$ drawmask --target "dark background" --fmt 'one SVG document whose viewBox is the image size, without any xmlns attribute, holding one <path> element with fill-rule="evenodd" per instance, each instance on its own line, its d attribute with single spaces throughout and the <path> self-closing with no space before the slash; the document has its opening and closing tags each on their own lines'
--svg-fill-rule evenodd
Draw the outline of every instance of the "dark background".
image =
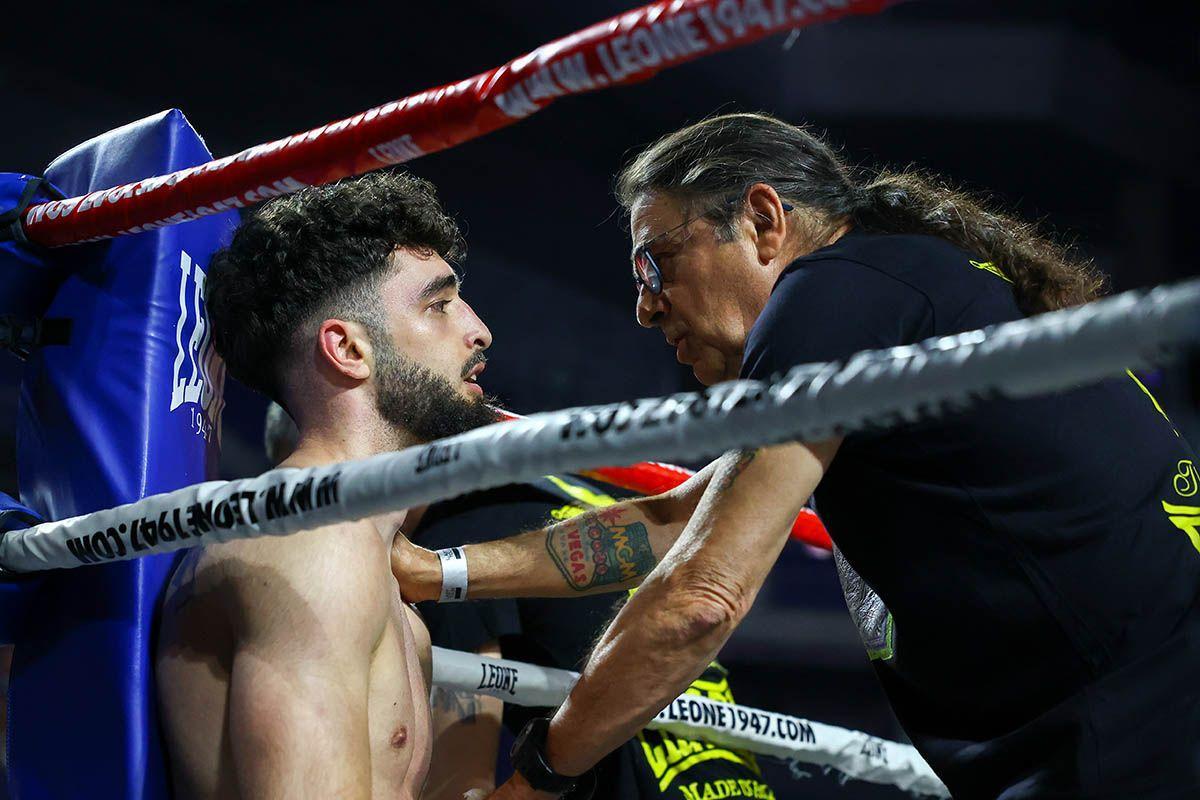
<svg viewBox="0 0 1200 800">
<path fill-rule="evenodd" d="M 874 18 L 856 18 L 770 40 L 674 69 L 644 84 L 563 100 L 520 124 L 408 166 L 434 181 L 469 235 L 465 294 L 496 335 L 485 385 L 522 412 L 604 402 L 697 387 L 657 334 L 634 326 L 627 238 L 610 193 L 613 171 L 638 148 L 670 130 L 720 110 L 765 110 L 825 130 L 855 164 L 916 164 L 949 176 L 1060 232 L 1097 260 L 1119 291 L 1194 275 L 1200 190 L 1200 5 L 1083 0 L 1076 2 L 914 0 Z M 343 117 L 413 92 L 474 74 L 634 4 L 634 0 L 329 4 L 265 2 L 171 5 L 140 0 L 119 4 L 29 4 L 7 10 L 0 60 L 0 169 L 36 173 L 56 154 L 97 133 L 172 106 L 183 110 L 217 156 Z M 900 738 L 844 612 L 831 566 L 797 545 L 787 551 L 753 614 L 726 651 L 740 701 Z M 261 471 L 262 398 L 228 383 L 222 470 L 230 477 Z M 0 353 L 0 489 L 14 491 L 12 428 L 20 362 Z M 779 783 L 780 797 L 888 797 L 897 793 L 853 783 L 844 787 L 815 770 L 811 781 Z M 1169 370 L 1144 376 L 1194 442 L 1195 418 L 1179 375 Z"/>
</svg>

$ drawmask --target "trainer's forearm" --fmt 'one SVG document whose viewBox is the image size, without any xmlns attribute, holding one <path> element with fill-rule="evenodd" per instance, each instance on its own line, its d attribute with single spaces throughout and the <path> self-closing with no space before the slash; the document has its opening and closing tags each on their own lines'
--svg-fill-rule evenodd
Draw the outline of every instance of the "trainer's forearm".
<svg viewBox="0 0 1200 800">
<path fill-rule="evenodd" d="M 567 774 L 580 774 L 642 730 L 655 714 L 679 695 L 715 659 L 742 617 L 737 610 L 725 609 L 698 595 L 674 592 L 675 581 L 669 577 L 660 580 L 656 575 L 634 594 L 598 644 L 584 670 L 584 676 L 555 715 L 547 753 L 555 769 Z"/>
<path fill-rule="evenodd" d="M 632 500 L 589 512 L 550 527 L 464 547 L 468 576 L 467 598 L 474 599 L 513 597 L 562 597 L 622 590 L 638 586 L 681 534 L 711 480 L 716 461 L 678 487 L 658 496 Z M 396 535 L 392 550 L 392 568 L 406 602 L 437 600 L 441 595 L 442 567 L 436 554 L 412 544 L 404 535 Z"/>
<path fill-rule="evenodd" d="M 551 766 L 565 774 L 580 774 L 641 729 L 654 715 L 685 689 L 713 658 L 747 612 L 788 537 L 790 523 L 819 480 L 836 447 L 836 442 L 819 445 L 788 444 L 759 451 L 732 452 L 721 460 L 709 488 L 681 537 L 600 639 L 579 680 L 552 720 L 546 750 Z"/>
</svg>

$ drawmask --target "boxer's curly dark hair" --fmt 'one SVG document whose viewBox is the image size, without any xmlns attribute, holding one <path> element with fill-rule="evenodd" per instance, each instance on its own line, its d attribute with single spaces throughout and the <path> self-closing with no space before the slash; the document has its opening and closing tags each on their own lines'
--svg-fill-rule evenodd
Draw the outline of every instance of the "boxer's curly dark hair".
<svg viewBox="0 0 1200 800">
<path fill-rule="evenodd" d="M 737 113 L 712 117 L 664 136 L 633 159 L 616 178 L 616 199 L 627 211 L 643 194 L 661 192 L 676 198 L 716 223 L 718 236 L 731 237 L 735 220 L 745 208 L 728 200 L 744 196 L 750 186 L 761 181 L 774 187 L 781 197 L 817 216 L 820 226 L 832 230 L 849 221 L 869 232 L 891 234 L 924 234 L 940 237 L 995 264 L 1011 280 L 1018 305 L 1026 315 L 1082 304 L 1103 294 L 1106 279 L 1091 263 L 1041 231 L 1037 225 L 998 210 L 990 202 L 957 189 L 941 178 L 914 170 L 858 171 L 846 163 L 832 147 L 804 127 L 793 125 L 763 113 Z"/>
<path fill-rule="evenodd" d="M 377 286 L 388 274 L 392 251 L 405 247 L 427 257 L 435 253 L 450 262 L 461 258 L 465 248 L 456 222 L 442 209 L 432 183 L 402 171 L 379 171 L 327 185 L 314 187 L 268 201 L 245 217 L 228 246 L 212 256 L 206 283 L 206 304 L 217 352 L 224 358 L 229 374 L 282 404 L 283 376 L 298 347 L 323 319 L 333 317 L 364 324 L 372 336 L 382 329 L 382 310 Z"/>
</svg>

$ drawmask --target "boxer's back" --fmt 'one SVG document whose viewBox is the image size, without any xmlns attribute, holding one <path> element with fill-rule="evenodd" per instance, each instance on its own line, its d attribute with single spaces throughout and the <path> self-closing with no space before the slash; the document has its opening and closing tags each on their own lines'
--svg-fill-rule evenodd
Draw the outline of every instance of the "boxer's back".
<svg viewBox="0 0 1200 800">
<path fill-rule="evenodd" d="M 418 797 L 431 752 L 428 694 L 428 635 L 418 617 L 401 602 L 388 562 L 388 548 L 375 525 L 368 522 L 334 526 L 287 537 L 217 545 L 189 554 L 175 573 L 164 604 L 156 659 L 160 716 L 167 741 L 176 793 L 181 798 L 288 796 Z"/>
</svg>

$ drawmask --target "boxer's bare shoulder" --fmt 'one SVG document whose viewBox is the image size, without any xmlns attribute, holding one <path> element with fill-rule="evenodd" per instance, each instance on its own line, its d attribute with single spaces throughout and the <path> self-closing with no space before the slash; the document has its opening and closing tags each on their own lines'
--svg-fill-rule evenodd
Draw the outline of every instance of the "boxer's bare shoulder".
<svg viewBox="0 0 1200 800">
<path fill-rule="evenodd" d="M 424 778 L 429 756 L 426 662 L 429 641 L 417 616 L 402 604 L 389 566 L 388 547 L 373 523 L 341 524 L 286 537 L 231 542 L 188 554 L 176 570 L 165 598 L 157 657 L 160 708 L 180 797 L 294 796 L 415 797 Z"/>
</svg>

